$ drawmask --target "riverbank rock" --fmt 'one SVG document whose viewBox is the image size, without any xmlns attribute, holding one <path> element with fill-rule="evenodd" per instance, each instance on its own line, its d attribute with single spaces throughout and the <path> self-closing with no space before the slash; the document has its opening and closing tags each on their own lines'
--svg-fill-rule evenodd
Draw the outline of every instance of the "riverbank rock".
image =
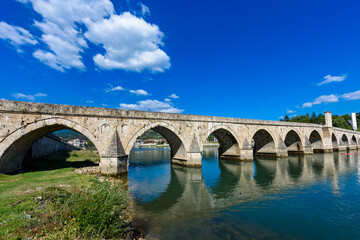
<svg viewBox="0 0 360 240">
<path fill-rule="evenodd" d="M 85 167 L 74 169 L 75 173 L 87 174 L 99 174 L 100 172 L 100 167 L 98 166 L 89 166 Z"/>
</svg>

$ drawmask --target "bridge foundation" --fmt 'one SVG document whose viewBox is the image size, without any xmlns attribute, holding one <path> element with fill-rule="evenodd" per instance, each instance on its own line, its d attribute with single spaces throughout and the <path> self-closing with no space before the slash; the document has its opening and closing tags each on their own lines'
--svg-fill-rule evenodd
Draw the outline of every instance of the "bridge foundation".
<svg viewBox="0 0 360 240">
<path fill-rule="evenodd" d="M 100 160 L 100 170 L 101 174 L 108 175 L 117 175 L 125 173 L 129 172 L 128 171 L 128 155 L 124 155 L 122 156 L 114 157 L 106 156 L 102 156 Z"/>
<path fill-rule="evenodd" d="M 202 165 L 202 153 L 200 152 L 188 152 L 187 155 L 187 159 L 178 158 L 174 157 L 171 159 L 172 163 L 189 167 L 201 167 Z"/>
<path fill-rule="evenodd" d="M 104 154 L 100 154 L 100 170 L 101 174 L 110 175 L 117 175 L 125 173 L 129 172 L 128 171 L 128 156 L 125 152 L 120 140 L 117 130 L 116 128 L 114 133 L 106 150 Z"/>
</svg>

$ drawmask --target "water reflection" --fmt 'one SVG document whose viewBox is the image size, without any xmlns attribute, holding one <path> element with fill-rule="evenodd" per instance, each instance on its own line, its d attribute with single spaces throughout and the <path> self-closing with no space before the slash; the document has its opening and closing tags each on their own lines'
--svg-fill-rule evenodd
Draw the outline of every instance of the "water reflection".
<svg viewBox="0 0 360 240">
<path fill-rule="evenodd" d="M 225 222 L 231 219 L 240 223 L 240 219 L 244 217 L 240 212 L 245 211 L 253 218 L 240 226 L 236 223 L 234 228 L 243 227 L 253 220 L 252 227 L 262 221 L 260 215 L 254 215 L 254 209 L 263 208 L 266 214 L 284 214 L 282 221 L 286 222 L 286 212 L 271 210 L 267 206 L 281 201 L 285 198 L 297 199 L 292 207 L 299 208 L 298 214 L 305 214 L 309 210 L 300 208 L 304 202 L 311 200 L 314 196 L 307 194 L 312 193 L 318 197 L 316 207 L 323 199 L 315 194 L 329 188 L 330 195 L 339 197 L 342 182 L 345 176 L 356 174 L 357 182 L 359 178 L 358 161 L 358 155 L 352 155 L 348 156 L 337 153 L 318 154 L 301 156 L 297 155 L 282 159 L 257 158 L 252 162 L 219 161 L 217 149 L 207 148 L 203 154 L 203 168 L 188 168 L 170 164 L 170 154 L 168 150 L 144 151 L 133 152 L 130 159 L 129 182 L 131 192 L 138 204 L 137 216 L 151 222 L 149 234 L 160 238 L 175 239 L 174 235 L 185 229 L 186 224 L 190 224 L 187 231 L 190 231 L 190 227 L 199 224 L 200 231 L 213 231 L 204 226 L 204 222 L 215 226 L 219 218 Z M 274 238 L 287 238 L 291 235 L 283 236 L 283 228 L 275 225 L 264 231 L 269 231 L 266 236 L 274 234 Z M 259 238 L 243 229 L 242 234 L 250 234 L 247 238 Z M 303 238 L 312 238 L 304 233 L 296 233 Z M 208 238 L 218 238 L 216 234 L 207 233 Z M 304 198 L 295 198 L 299 194 L 305 194 Z M 358 234 L 360 231 L 351 230 L 354 234 Z M 237 238 L 241 235 L 235 235 L 231 238 Z M 232 229 L 234 233 L 239 231 Z M 186 237 L 183 232 L 181 236 Z M 360 214 L 356 216 L 360 219 Z"/>
</svg>

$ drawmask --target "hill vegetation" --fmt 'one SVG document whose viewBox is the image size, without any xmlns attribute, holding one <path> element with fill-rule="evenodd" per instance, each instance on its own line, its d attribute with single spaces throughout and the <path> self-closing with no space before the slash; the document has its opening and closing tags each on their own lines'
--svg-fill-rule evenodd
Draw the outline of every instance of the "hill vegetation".
<svg viewBox="0 0 360 240">
<path fill-rule="evenodd" d="M 299 122 L 306 123 L 325 124 L 325 116 L 322 114 L 316 115 L 314 111 L 311 115 L 308 113 L 305 115 L 301 115 L 290 117 L 286 116 L 282 119 L 280 119 L 280 121 Z M 352 129 L 351 122 L 351 116 L 348 114 L 344 115 L 340 115 L 342 116 L 336 115 L 332 115 L 333 126 L 336 127 L 347 129 Z M 360 121 L 360 113 L 356 114 L 358 124 Z"/>
</svg>

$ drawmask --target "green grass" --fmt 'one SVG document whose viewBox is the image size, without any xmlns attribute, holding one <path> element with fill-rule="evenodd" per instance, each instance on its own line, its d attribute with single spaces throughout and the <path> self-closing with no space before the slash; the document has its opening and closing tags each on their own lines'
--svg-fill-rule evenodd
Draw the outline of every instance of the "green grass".
<svg viewBox="0 0 360 240">
<path fill-rule="evenodd" d="M 130 198 L 125 186 L 120 183 L 115 184 L 101 183 L 94 175 L 85 175 L 74 173 L 74 168 L 91 165 L 99 161 L 98 155 L 91 151 L 74 151 L 69 153 L 62 152 L 43 158 L 24 163 L 24 173 L 13 175 L 0 175 L 0 239 L 56 239 L 108 239 L 123 238 L 129 231 L 130 218 L 129 213 Z"/>
<path fill-rule="evenodd" d="M 65 152 L 61 152 L 39 159 L 24 163 L 24 173 L 13 175 L 8 175 L 0 174 L 0 199 L 8 196 L 12 196 L 29 192 L 41 190 L 45 187 L 78 186 L 89 186 L 94 179 L 95 181 L 95 176 L 83 175 L 74 173 L 74 169 L 83 166 L 94 165 L 95 162 L 99 161 L 99 156 L 94 152 L 87 150 L 82 150 L 80 151 L 73 151 L 69 153 Z"/>
</svg>

